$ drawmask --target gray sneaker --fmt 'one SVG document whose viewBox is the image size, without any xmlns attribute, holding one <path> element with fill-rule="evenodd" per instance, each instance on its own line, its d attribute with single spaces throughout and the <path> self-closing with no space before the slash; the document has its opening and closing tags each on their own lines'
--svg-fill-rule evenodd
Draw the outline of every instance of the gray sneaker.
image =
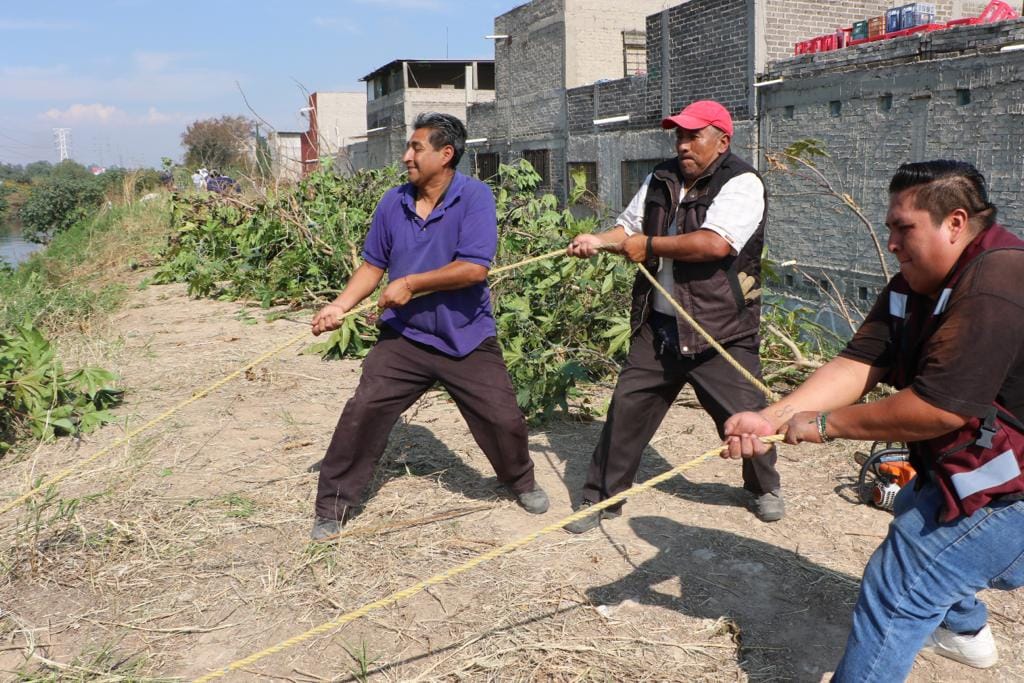
<svg viewBox="0 0 1024 683">
<path fill-rule="evenodd" d="M 581 534 L 599 526 L 602 519 L 611 519 L 621 516 L 621 507 L 610 509 L 605 509 L 595 512 L 569 524 L 563 527 L 566 532 L 574 534 Z M 593 505 L 591 501 L 584 501 L 577 509 L 577 513 Z"/>
<path fill-rule="evenodd" d="M 535 485 L 533 490 L 526 492 L 517 495 L 517 502 L 523 509 L 532 514 L 544 514 L 549 508 L 549 500 L 547 494 L 539 486 Z"/>
<path fill-rule="evenodd" d="M 779 489 L 756 496 L 754 502 L 754 511 L 756 516 L 763 522 L 773 522 L 781 520 L 784 516 L 785 512 L 784 502 Z"/>
<path fill-rule="evenodd" d="M 313 527 L 310 533 L 311 540 L 316 541 L 322 541 L 330 539 L 339 535 L 344 525 L 344 520 L 337 520 L 316 516 Z"/>
</svg>

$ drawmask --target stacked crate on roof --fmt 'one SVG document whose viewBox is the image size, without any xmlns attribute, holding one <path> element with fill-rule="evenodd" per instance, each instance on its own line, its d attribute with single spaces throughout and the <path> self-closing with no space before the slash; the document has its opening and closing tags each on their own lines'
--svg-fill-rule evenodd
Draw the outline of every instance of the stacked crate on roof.
<svg viewBox="0 0 1024 683">
<path fill-rule="evenodd" d="M 904 30 L 933 23 L 936 15 L 936 9 L 935 4 L 915 2 L 905 5 L 900 8 L 900 26 L 898 30 Z"/>
</svg>

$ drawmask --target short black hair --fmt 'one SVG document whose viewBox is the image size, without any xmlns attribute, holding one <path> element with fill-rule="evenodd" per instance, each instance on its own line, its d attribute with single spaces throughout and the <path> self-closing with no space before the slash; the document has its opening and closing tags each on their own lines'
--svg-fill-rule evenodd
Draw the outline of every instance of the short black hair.
<svg viewBox="0 0 1024 683">
<path fill-rule="evenodd" d="M 446 146 L 452 146 L 454 151 L 453 157 L 449 165 L 453 168 L 457 166 L 465 151 L 467 131 L 463 122 L 453 115 L 434 112 L 426 112 L 418 115 L 414 121 L 413 126 L 414 131 L 425 127 L 431 129 L 429 140 L 435 150 L 439 150 Z"/>
<path fill-rule="evenodd" d="M 915 188 L 914 205 L 916 209 L 928 211 L 935 223 L 940 223 L 951 213 L 960 207 L 965 210 L 975 231 L 979 232 L 992 226 L 996 221 L 997 209 L 989 200 L 985 178 L 973 165 L 967 162 L 951 160 L 935 160 L 923 162 L 906 163 L 900 166 L 890 183 L 889 193 L 894 194 Z"/>
</svg>

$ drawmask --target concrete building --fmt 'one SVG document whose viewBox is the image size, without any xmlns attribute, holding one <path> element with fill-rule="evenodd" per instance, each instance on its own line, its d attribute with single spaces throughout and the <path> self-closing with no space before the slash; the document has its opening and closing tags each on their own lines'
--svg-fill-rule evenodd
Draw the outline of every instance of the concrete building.
<svg viewBox="0 0 1024 683">
<path fill-rule="evenodd" d="M 1001 49 L 1024 39 L 1016 22 L 961 28 L 793 58 L 793 43 L 886 11 L 892 0 L 849 0 L 830 4 L 799 0 L 694 0 L 663 9 L 651 2 L 641 28 L 646 42 L 645 65 L 628 74 L 608 57 L 614 52 L 628 60 L 627 35 L 635 39 L 637 28 L 627 25 L 627 12 L 608 15 L 613 3 L 583 0 L 535 0 L 496 18 L 496 102 L 469 108 L 470 155 L 478 176 L 489 177 L 500 164 L 526 158 L 541 172 L 545 188 L 565 197 L 569 173 L 578 169 L 607 207 L 616 211 L 626 203 L 656 161 L 673 155 L 672 135 L 659 129 L 660 118 L 697 99 L 716 99 L 729 107 L 736 122 L 733 149 L 766 172 L 772 205 L 769 251 L 777 261 L 798 260 L 802 274 L 786 271 L 783 286 L 808 297 L 830 278 L 853 299 L 870 300 L 882 278 L 877 251 L 862 223 L 833 198 L 798 196 L 787 174 L 772 171 L 764 152 L 777 151 L 800 138 L 820 138 L 832 157 L 834 183 L 863 201 L 868 218 L 884 232 L 885 182 L 902 161 L 952 155 L 975 161 L 991 178 L 994 199 L 1011 218 L 1024 207 L 1021 185 L 1024 132 L 1021 53 Z M 985 0 L 947 0 L 936 3 L 938 22 L 981 13 Z M 586 23 L 591 14 L 603 17 L 599 23 Z M 595 45 L 603 60 L 588 52 Z"/>
<path fill-rule="evenodd" d="M 754 81 L 771 61 L 791 56 L 794 43 L 883 12 L 893 4 L 891 0 L 845 0 L 839 4 L 805 0 L 714 0 L 619 2 L 612 0 L 534 0 L 495 18 L 496 102 L 470 107 L 468 122 L 473 143 L 469 155 L 479 176 L 493 174 L 499 164 L 527 158 L 541 174 L 543 187 L 565 198 L 571 171 L 583 171 L 589 184 L 611 209 L 621 208 L 654 162 L 673 154 L 671 137 L 656 129 L 661 118 L 696 99 L 715 98 L 729 107 L 738 123 L 734 147 L 753 161 L 758 143 Z M 937 3 L 938 19 L 945 20 L 981 10 L 984 0 L 945 0 Z"/>
<path fill-rule="evenodd" d="M 493 101 L 495 94 L 494 62 L 490 60 L 395 60 L 375 70 L 361 79 L 367 84 L 366 97 L 367 103 L 364 129 L 366 134 L 365 165 L 369 167 L 382 167 L 399 161 L 412 130 L 412 123 L 418 114 L 430 111 L 452 114 L 465 122 L 468 107 L 474 104 Z"/>
<path fill-rule="evenodd" d="M 1018 234 L 1024 234 L 1024 50 L 1024 19 L 955 29 L 879 42 L 847 50 L 790 58 L 772 63 L 762 80 L 777 82 L 760 88 L 760 130 L 765 153 L 775 156 L 795 141 L 810 138 L 821 140 L 830 157 L 816 159 L 816 165 L 839 192 L 848 193 L 862 206 L 864 216 L 873 224 L 884 247 L 888 181 L 900 163 L 938 158 L 963 159 L 976 165 L 989 180 L 991 200 L 999 209 L 999 221 Z M 869 304 L 884 283 L 877 251 L 863 222 L 836 197 L 808 194 L 814 187 L 813 175 L 774 171 L 766 163 L 770 200 L 769 252 L 776 261 L 796 260 L 796 268 L 781 268 L 785 290 L 808 300 L 826 301 L 823 291 L 834 282 L 847 301 Z M 888 256 L 889 272 L 894 273 L 899 266 Z"/>
<path fill-rule="evenodd" d="M 267 141 L 271 157 L 271 170 L 273 177 L 278 183 L 287 182 L 295 182 L 301 179 L 303 174 L 302 151 L 302 140 L 306 133 L 301 132 L 271 131 L 267 137 Z"/>
<path fill-rule="evenodd" d="M 646 16 L 678 0 L 534 0 L 497 17 L 494 24 L 495 44 L 495 103 L 469 107 L 468 122 L 471 137 L 479 141 L 471 146 L 469 155 L 479 175 L 486 177 L 496 172 L 499 163 L 510 163 L 520 158 L 528 159 L 541 175 L 543 187 L 564 197 L 567 181 L 569 123 L 567 93 L 569 89 L 607 79 L 620 79 L 627 75 L 642 79 L 650 66 L 644 33 Z"/>
<path fill-rule="evenodd" d="M 301 157 L 304 174 L 317 169 L 322 158 L 331 158 L 336 168 L 349 172 L 360 167 L 353 164 L 351 146 L 365 139 L 367 108 L 367 98 L 363 92 L 314 92 L 309 97 L 307 106 L 300 110 L 309 122 L 309 128 L 302 141 Z"/>
</svg>

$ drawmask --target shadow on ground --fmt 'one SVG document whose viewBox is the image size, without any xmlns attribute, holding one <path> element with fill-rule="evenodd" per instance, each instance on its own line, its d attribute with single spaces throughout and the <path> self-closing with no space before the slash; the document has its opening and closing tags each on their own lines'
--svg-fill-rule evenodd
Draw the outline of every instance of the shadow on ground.
<svg viewBox="0 0 1024 683">
<path fill-rule="evenodd" d="M 564 463 L 564 473 L 563 482 L 568 490 L 574 507 L 580 503 L 582 487 L 585 481 L 593 449 L 598 441 L 604 422 L 572 423 L 553 423 L 545 432 L 549 446 L 537 444 L 531 445 L 531 451 L 535 462 L 539 464 L 545 460 L 557 471 L 556 463 Z M 676 496 L 681 499 L 704 504 L 738 507 L 748 507 L 752 498 L 742 487 L 742 473 L 738 461 L 735 465 L 735 485 L 716 483 L 692 483 L 683 476 L 678 476 L 656 487 L 660 491 Z M 697 456 L 698 452 L 677 454 L 674 464 L 664 457 L 657 447 L 648 444 L 644 451 L 636 480 L 640 482 L 670 469 L 687 458 Z M 705 448 L 715 446 L 709 443 Z"/>
<path fill-rule="evenodd" d="M 724 531 L 685 525 L 663 517 L 643 516 L 627 520 L 635 535 L 658 549 L 658 554 L 635 568 L 630 574 L 612 583 L 587 590 L 587 596 L 595 605 L 619 605 L 628 600 L 647 606 L 658 606 L 700 619 L 724 620 L 723 625 L 735 624 L 735 640 L 740 644 L 739 663 L 752 680 L 819 681 L 823 673 L 832 670 L 841 657 L 849 626 L 849 618 L 857 591 L 857 579 L 805 560 L 784 549 Z M 665 581 L 679 581 L 679 591 L 664 592 Z M 685 633 L 675 637 L 686 642 Z"/>
<path fill-rule="evenodd" d="M 400 420 L 392 430 L 387 447 L 364 500 L 369 500 L 390 480 L 404 476 L 422 476 L 434 478 L 447 489 L 473 500 L 492 501 L 513 496 L 500 485 L 492 471 L 486 476 L 464 462 L 464 457 L 454 452 L 428 427 Z"/>
</svg>

